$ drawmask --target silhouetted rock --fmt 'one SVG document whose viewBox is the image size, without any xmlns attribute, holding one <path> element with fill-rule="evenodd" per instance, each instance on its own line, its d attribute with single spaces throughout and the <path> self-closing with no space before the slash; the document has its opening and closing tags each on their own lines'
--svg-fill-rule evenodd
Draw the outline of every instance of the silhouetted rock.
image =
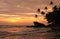
<svg viewBox="0 0 60 39">
<path fill-rule="evenodd" d="M 35 21 L 33 22 L 35 27 L 45 27 L 45 25 L 41 23 Z"/>
<path fill-rule="evenodd" d="M 47 27 L 45 25 L 36 21 L 33 22 L 34 25 L 28 26 L 26 27 L 38 28 L 43 27 Z"/>
<path fill-rule="evenodd" d="M 60 7 L 56 7 L 58 6 L 56 4 L 53 8 L 52 6 L 52 12 L 48 12 L 47 11 L 48 9 L 48 7 L 46 5 L 44 9 L 46 10 L 46 12 L 41 12 L 42 16 L 43 15 L 47 12 L 45 17 L 47 19 L 48 23 L 47 27 L 51 27 L 51 28 L 54 27 L 60 27 Z M 34 22 L 32 23 L 34 23 L 34 27 L 46 27 L 45 25 L 36 21 Z M 51 0 L 50 5 L 53 5 L 53 1 L 52 2 Z M 40 9 L 38 7 L 38 12 L 40 12 Z M 37 16 L 36 15 L 36 17 L 37 17 Z"/>
</svg>

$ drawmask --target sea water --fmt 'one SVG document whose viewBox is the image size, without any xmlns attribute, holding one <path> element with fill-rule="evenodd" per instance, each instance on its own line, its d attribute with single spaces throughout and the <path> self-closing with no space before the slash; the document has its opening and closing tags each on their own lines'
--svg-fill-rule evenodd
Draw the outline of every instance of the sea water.
<svg viewBox="0 0 60 39">
<path fill-rule="evenodd" d="M 47 28 L 44 27 L 40 28 L 28 27 L 22 26 L 24 27 L 19 26 L 15 27 L 17 26 L 3 26 L 1 27 L 0 25 L 0 39 L 60 39 L 60 31 L 58 30 L 51 30 L 53 29 L 49 27 Z"/>
</svg>

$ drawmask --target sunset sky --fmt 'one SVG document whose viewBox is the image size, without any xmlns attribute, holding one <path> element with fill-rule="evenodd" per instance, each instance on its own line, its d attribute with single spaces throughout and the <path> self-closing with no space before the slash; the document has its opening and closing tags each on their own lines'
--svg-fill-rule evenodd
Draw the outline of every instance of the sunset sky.
<svg viewBox="0 0 60 39">
<path fill-rule="evenodd" d="M 51 0 L 0 0 L 0 25 L 32 25 L 34 20 L 35 22 L 36 20 L 37 19 L 33 16 L 37 13 L 39 12 L 36 12 L 38 8 L 40 8 L 42 12 L 43 10 L 44 12 L 44 7 L 47 6 L 49 8 L 48 11 L 51 11 L 51 6 L 49 4 Z M 45 18 L 44 20 L 44 16 L 40 14 L 38 14 L 37 22 L 38 20 L 40 23 L 47 24 L 47 22 Z M 54 3 L 54 5 L 59 5 L 60 4 L 60 0 L 52 0 Z"/>
</svg>

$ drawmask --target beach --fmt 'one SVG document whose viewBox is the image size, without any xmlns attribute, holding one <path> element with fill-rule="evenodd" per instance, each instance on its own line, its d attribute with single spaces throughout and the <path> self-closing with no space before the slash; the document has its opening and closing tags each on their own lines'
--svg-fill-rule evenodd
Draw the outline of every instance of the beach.
<svg viewBox="0 0 60 39">
<path fill-rule="evenodd" d="M 8 27 L 2 28 L 4 27 L 1 28 L 0 26 L 0 39 L 60 39 L 60 31 L 58 30 L 52 30 L 52 29 L 48 27 L 48 28 L 43 27 L 41 28 L 37 28 L 25 27 L 26 26 L 22 27 L 11 27 L 13 26 L 10 27 L 6 28 Z"/>
</svg>

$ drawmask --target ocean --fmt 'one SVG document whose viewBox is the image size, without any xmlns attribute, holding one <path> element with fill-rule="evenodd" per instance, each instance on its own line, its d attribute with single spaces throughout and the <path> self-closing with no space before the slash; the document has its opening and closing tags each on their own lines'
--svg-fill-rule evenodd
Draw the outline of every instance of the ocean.
<svg viewBox="0 0 60 39">
<path fill-rule="evenodd" d="M 0 26 L 0 39 L 60 39 L 60 28 L 59 27 L 55 30 L 54 31 L 53 29 L 49 27 L 45 28 L 47 27 L 37 28 L 30 27 L 22 26 Z"/>
</svg>

